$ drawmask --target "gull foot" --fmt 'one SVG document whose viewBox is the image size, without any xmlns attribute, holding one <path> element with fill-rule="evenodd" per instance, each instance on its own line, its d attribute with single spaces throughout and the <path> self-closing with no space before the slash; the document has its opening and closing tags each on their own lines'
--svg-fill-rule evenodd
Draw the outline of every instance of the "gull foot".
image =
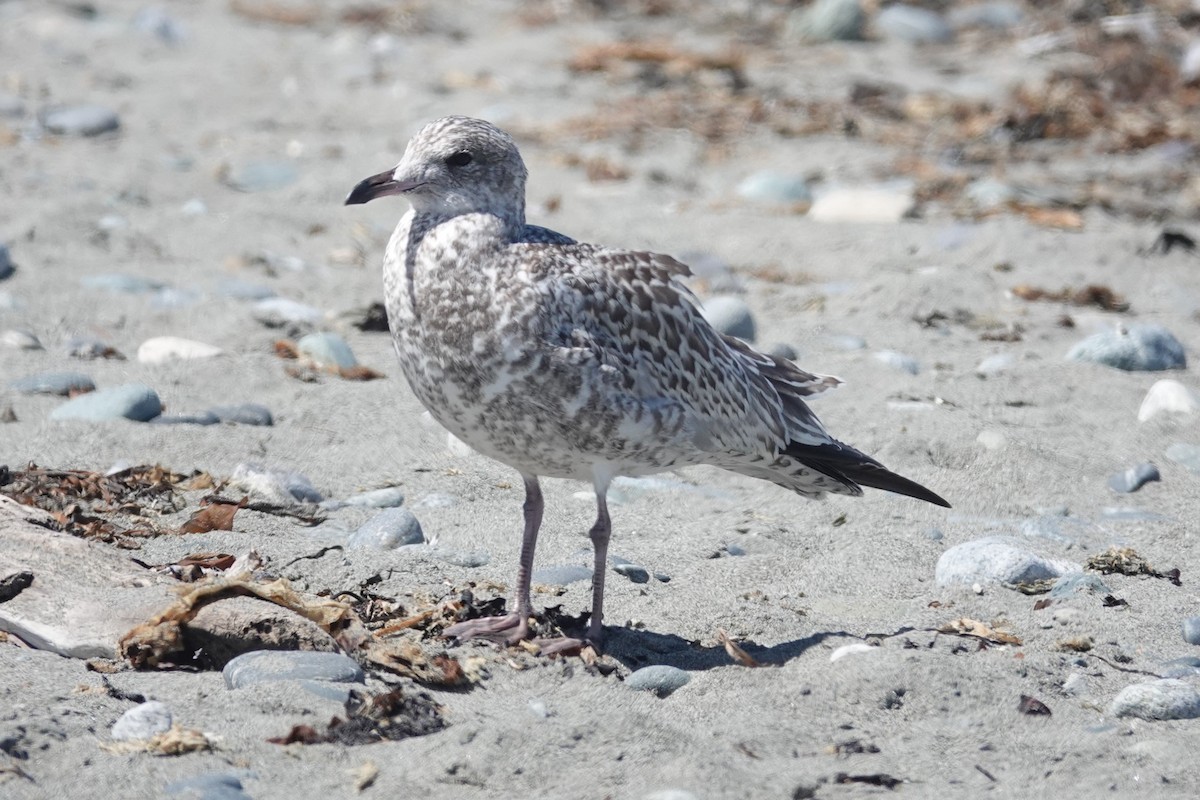
<svg viewBox="0 0 1200 800">
<path fill-rule="evenodd" d="M 513 613 L 505 616 L 489 617 L 456 623 L 443 631 L 443 636 L 464 641 L 475 639 L 482 639 L 502 644 L 513 645 L 529 637 L 528 619 L 522 619 L 520 615 Z"/>
</svg>

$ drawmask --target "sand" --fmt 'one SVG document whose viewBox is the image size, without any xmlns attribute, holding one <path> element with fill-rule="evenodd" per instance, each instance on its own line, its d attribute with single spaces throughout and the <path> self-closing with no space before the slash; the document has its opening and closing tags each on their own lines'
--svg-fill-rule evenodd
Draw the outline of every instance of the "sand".
<svg viewBox="0 0 1200 800">
<path fill-rule="evenodd" d="M 893 776 L 906 797 L 1196 796 L 1198 722 L 1118 719 L 1109 710 L 1115 694 L 1196 650 L 1180 636 L 1181 621 L 1197 613 L 1199 478 L 1163 456 L 1170 443 L 1198 441 L 1196 416 L 1137 422 L 1138 404 L 1157 376 L 1064 360 L 1071 344 L 1118 323 L 1157 322 L 1174 332 L 1195 359 L 1200 338 L 1200 271 L 1192 253 L 1145 254 L 1166 223 L 1186 227 L 1179 197 L 1179 162 L 1145 152 L 1103 152 L 1082 141 L 1031 144 L 1002 168 L 944 167 L 1025 182 L 1068 197 L 1090 182 L 1113 183 L 1116 211 L 1083 201 L 1077 230 L 1042 226 L 1015 210 L 964 216 L 954 200 L 921 198 L 914 216 L 890 223 L 827 222 L 739 197 L 734 187 L 760 168 L 852 186 L 914 177 L 913 159 L 944 164 L 923 143 L 826 131 L 793 137 L 754 123 L 720 141 L 654 124 L 634 136 L 607 104 L 654 87 L 626 62 L 595 73 L 565 67 L 582 46 L 630 38 L 671 41 L 681 51 L 719 53 L 736 44 L 753 90 L 843 101 L 854 81 L 885 79 L 914 90 L 949 87 L 965 97 L 1005 98 L 1013 80 L 1033 81 L 1069 58 L 1016 59 L 1012 42 L 1040 31 L 1037 20 L 1010 34 L 962 34 L 956 43 L 924 49 L 890 41 L 809 45 L 760 34 L 780 11 L 769 5 L 730 20 L 714 9 L 657 16 L 521 3 L 411 4 L 380 32 L 342 17 L 352 4 L 321 4 L 304 25 L 249 19 L 258 2 L 163 5 L 186 35 L 174 46 L 132 26 L 140 3 L 100 2 L 94 19 L 67 4 L 0 3 L 1 89 L 25 100 L 25 115 L 0 119 L 0 234 L 19 270 L 1 284 L 0 327 L 32 330 L 46 350 L 0 349 L 0 383 L 42 371 L 78 369 L 104 387 L 139 381 L 155 388 L 172 414 L 233 402 L 264 403 L 276 416 L 274 427 L 159 425 L 48 420 L 61 398 L 0 392 L 18 421 L 0 425 L 0 463 L 106 471 L 116 461 L 226 474 L 247 460 L 304 472 L 327 498 L 397 484 L 439 546 L 488 552 L 489 564 L 469 570 L 395 551 L 335 551 L 279 569 L 302 592 L 341 591 L 380 575 L 372 590 L 392 597 L 437 596 L 473 581 L 490 597 L 513 580 L 520 532 L 520 481 L 502 464 L 454 453 L 405 386 L 385 334 L 359 332 L 338 315 L 380 299 L 379 261 L 403 200 L 344 209 L 340 200 L 359 179 L 389 167 L 420 123 L 451 112 L 487 117 L 517 134 L 530 170 L 530 219 L 589 242 L 722 257 L 742 280 L 761 343 L 788 342 L 805 368 L 842 377 L 845 385 L 813 402 L 831 432 L 947 497 L 951 511 L 876 492 L 813 504 L 773 486 L 705 468 L 630 488 L 613 508 L 613 552 L 671 578 L 639 585 L 609 573 L 607 655 L 620 669 L 603 677 L 576 660 L 521 659 L 522 670 L 483 644 L 450 649 L 486 659 L 488 676 L 472 691 L 432 691 L 448 725 L 437 734 L 364 746 L 270 744 L 265 739 L 342 712 L 340 706 L 285 687 L 227 691 L 218 672 L 121 672 L 104 678 L 116 689 L 167 703 L 178 722 L 213 736 L 217 750 L 180 756 L 118 755 L 100 749 L 129 700 L 113 696 L 82 661 L 0 643 L 0 733 L 19 731 L 21 775 L 0 773 L 5 797 L 150 797 L 182 777 L 237 770 L 251 798 L 355 796 L 354 771 L 371 761 L 380 774 L 362 796 L 643 798 L 673 788 L 698 798 L 879 796 L 889 789 L 837 776 Z M 1123 608 L 1086 593 L 1034 611 L 1035 598 L 998 585 L 941 587 L 934 565 L 949 546 L 996 533 L 1015 536 L 1038 553 L 1079 563 L 1115 544 L 1133 547 L 1159 569 L 1179 568 L 1183 587 L 1148 577 L 1102 576 Z M 267 329 L 220 287 L 237 278 L 330 312 L 326 321 L 383 380 L 297 382 L 272 348 L 288 331 Z M 277 568 L 343 537 L 369 514 L 344 510 L 316 529 L 244 510 L 231 531 L 147 540 L 135 557 L 161 564 L 195 551 L 258 552 Z M 576 563 L 594 511 L 580 484 L 549 480 L 538 565 Z M 96 137 L 39 135 L 34 117 L 44 105 L 102 103 L 120 114 L 120 131 Z M 182 308 L 83 287 L 81 277 L 106 273 L 137 275 L 196 293 Z M 1132 305 L 1125 313 L 1013 297 L 1021 283 L 1050 289 L 1106 284 Z M 201 340 L 226 351 L 214 359 L 153 365 L 135 360 L 139 343 L 163 334 Z M 621 678 L 647 663 L 680 666 L 692 680 L 666 699 L 628 689 Z M 239 192 L 226 185 L 246 163 L 286 161 L 299 177 L 275 191 Z M 989 646 L 934 630 L 963 616 L 1015 634 L 1023 644 Z M 1147 459 L 1161 468 L 1163 480 L 1125 497 L 1106 488 L 1108 475 Z M 68 338 L 98 335 L 130 358 L 81 362 L 64 355 Z M 578 614 L 589 602 L 586 582 L 533 600 Z M 618 131 L 594 141 L 561 123 L 596 111 Z M 722 629 L 766 666 L 734 664 L 717 638 Z M 876 359 L 882 349 L 908 354 L 921 364 L 915 376 Z M 1008 370 L 980 378 L 975 366 L 1000 352 L 1014 357 Z M 627 171 L 625 180 L 588 180 L 587 161 Z M 1121 522 L 1104 512 L 1130 506 L 1160 516 Z M 1020 713 L 1022 694 L 1044 702 L 1052 716 Z M 1049 514 L 1062 537 L 1028 535 Z M 431 492 L 456 497 L 451 507 L 420 507 Z M 834 335 L 862 336 L 867 347 L 847 351 Z M 1092 651 L 1072 652 L 1062 642 L 1090 636 Z M 1018 342 L 980 338 L 1020 327 Z M 976 440 L 986 430 L 1003 436 L 994 450 Z M 694 71 L 722 92 L 720 71 Z M 1196 388 L 1194 367 L 1169 375 Z M 877 645 L 830 660 L 840 646 Z M 1152 218 L 1129 211 L 1141 202 L 1158 209 Z M 262 254 L 301 260 L 297 271 Z"/>
</svg>

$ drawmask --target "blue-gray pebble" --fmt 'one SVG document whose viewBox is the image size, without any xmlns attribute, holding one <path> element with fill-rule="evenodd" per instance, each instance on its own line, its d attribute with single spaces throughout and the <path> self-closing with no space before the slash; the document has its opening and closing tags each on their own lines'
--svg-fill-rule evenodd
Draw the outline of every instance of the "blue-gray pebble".
<svg viewBox="0 0 1200 800">
<path fill-rule="evenodd" d="M 86 374 L 75 372 L 47 372 L 33 375 L 11 382 L 10 387 L 18 392 L 26 394 L 47 394 L 65 396 L 75 392 L 89 392 L 95 390 L 95 385 L 92 379 Z"/>
<path fill-rule="evenodd" d="M 330 366 L 349 370 L 357 365 L 357 361 L 350 347 L 341 337 L 334 333 L 324 332 L 319 332 L 306 335 L 297 342 L 297 348 L 299 352 L 318 364 L 324 366 Z"/>
<path fill-rule="evenodd" d="M 119 116 L 110 108 L 93 104 L 57 107 L 45 110 L 41 115 L 41 124 L 49 132 L 61 135 L 93 136 L 116 130 L 120 127 Z"/>
<path fill-rule="evenodd" d="M 362 668 L 353 658 L 337 653 L 325 652 L 260 650 L 241 654 L 228 662 L 222 671 L 227 688 L 238 689 L 257 684 L 291 680 L 308 680 L 347 683 L 363 683 L 365 678 Z"/>
<path fill-rule="evenodd" d="M 0 242 L 0 280 L 7 279 L 15 273 L 15 267 L 11 259 L 9 248 L 6 244 Z"/>
<path fill-rule="evenodd" d="M 636 584 L 641 584 L 648 583 L 650 578 L 649 570 L 639 565 L 631 563 L 619 563 L 614 566 L 614 571 L 626 577 L 632 582 Z"/>
<path fill-rule="evenodd" d="M 689 682 L 691 676 L 682 669 L 666 665 L 651 665 L 634 671 L 625 681 L 626 685 L 632 689 L 640 691 L 650 691 L 661 697 L 666 697 Z"/>
<path fill-rule="evenodd" d="M 1149 482 L 1160 481 L 1161 477 L 1159 470 L 1153 463 L 1145 462 L 1129 468 L 1121 472 L 1111 475 L 1108 480 L 1108 487 L 1114 491 L 1122 493 L 1133 493 Z"/>
<path fill-rule="evenodd" d="M 903 41 L 915 44 L 942 43 L 951 41 L 954 36 L 953 30 L 940 14 L 927 9 L 897 3 L 886 8 L 880 12 L 875 22 L 875 27 L 884 38 Z"/>
<path fill-rule="evenodd" d="M 393 549 L 403 546 L 424 543 L 424 536 L 419 522 L 412 512 L 404 508 L 387 508 L 358 528 L 349 538 L 347 546 L 353 549 Z"/>
<path fill-rule="evenodd" d="M 1150 322 L 1129 326 L 1127 330 L 1105 331 L 1089 337 L 1075 345 L 1067 354 L 1067 359 L 1095 363 L 1126 371 L 1159 371 L 1186 368 L 1186 355 L 1180 342 L 1164 327 Z"/>
<path fill-rule="evenodd" d="M 752 314 L 746 303 L 738 297 L 730 295 L 719 295 L 707 299 L 703 304 L 701 311 L 706 320 L 721 333 L 739 338 L 752 343 L 756 335 L 756 325 Z"/>
<path fill-rule="evenodd" d="M 1194 616 L 1184 619 L 1182 626 L 1184 640 L 1188 643 L 1194 645 L 1200 645 L 1200 616 Z"/>
<path fill-rule="evenodd" d="M 122 418 L 142 422 L 148 421 L 161 414 L 162 404 L 156 392 L 150 387 L 139 384 L 127 384 L 77 396 L 53 410 L 49 416 L 55 420 L 79 419 L 94 421 L 102 421 Z"/>
</svg>

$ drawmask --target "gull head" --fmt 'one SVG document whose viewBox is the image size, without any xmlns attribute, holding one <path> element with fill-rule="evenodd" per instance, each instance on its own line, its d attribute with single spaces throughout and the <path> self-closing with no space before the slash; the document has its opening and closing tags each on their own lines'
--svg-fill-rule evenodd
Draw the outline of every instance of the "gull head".
<svg viewBox="0 0 1200 800">
<path fill-rule="evenodd" d="M 382 196 L 403 195 L 409 200 L 417 214 L 431 214 L 449 217 L 473 213 L 494 214 L 517 224 L 524 224 L 524 194 L 527 171 L 516 144 L 508 134 L 484 120 L 451 115 L 428 123 L 413 137 L 396 167 L 363 180 L 352 189 L 344 203 L 348 205 L 365 203 Z"/>
</svg>

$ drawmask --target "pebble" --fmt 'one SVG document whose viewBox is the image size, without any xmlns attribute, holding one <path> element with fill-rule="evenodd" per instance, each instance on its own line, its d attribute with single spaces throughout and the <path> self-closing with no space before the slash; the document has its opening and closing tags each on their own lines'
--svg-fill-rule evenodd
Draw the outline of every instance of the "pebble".
<svg viewBox="0 0 1200 800">
<path fill-rule="evenodd" d="M 220 423 L 220 419 L 215 415 L 210 412 L 201 412 L 197 414 L 164 414 L 150 420 L 150 424 L 161 424 L 166 425 L 179 424 L 212 425 Z"/>
<path fill-rule="evenodd" d="M 1183 637 L 1186 642 L 1193 645 L 1200 645 L 1200 616 L 1193 616 L 1185 619 L 1182 624 Z"/>
<path fill-rule="evenodd" d="M 290 323 L 295 324 L 314 324 L 321 320 L 323 314 L 319 309 L 296 301 L 281 297 L 269 297 L 256 302 L 253 307 L 253 315 L 256 320 L 268 327 L 281 327 Z"/>
<path fill-rule="evenodd" d="M 297 350 L 320 366 L 335 367 L 342 369 L 349 369 L 355 367 L 358 363 L 350 347 L 343 338 L 334 333 L 324 332 L 319 332 L 306 335 L 297 342 Z"/>
<path fill-rule="evenodd" d="M 181 205 L 179 209 L 180 213 L 189 216 L 202 216 L 208 212 L 208 208 L 204 201 L 198 198 L 193 198 Z"/>
<path fill-rule="evenodd" d="M 39 339 L 31 332 L 19 329 L 9 329 L 0 334 L 0 343 L 10 348 L 26 350 L 42 350 L 43 346 Z"/>
<path fill-rule="evenodd" d="M 975 367 L 975 373 L 981 376 L 990 376 L 1009 370 L 1015 363 L 1015 358 L 1010 354 L 995 354 L 984 359 Z"/>
<path fill-rule="evenodd" d="M 613 568 L 614 571 L 626 577 L 632 582 L 636 584 L 641 584 L 648 583 L 650 579 L 649 571 L 645 568 L 636 564 L 626 562 L 615 564 Z"/>
<path fill-rule="evenodd" d="M 402 490 L 397 487 L 386 487 L 380 489 L 363 492 L 341 500 L 326 501 L 321 504 L 323 508 L 334 509 L 345 507 L 378 508 L 391 508 L 400 506 L 404 504 L 405 496 Z"/>
<path fill-rule="evenodd" d="M 1082 572 L 1082 566 L 1043 558 L 1025 548 L 1019 540 L 998 536 L 978 539 L 962 543 L 945 551 L 938 560 L 935 571 L 935 581 L 941 586 L 972 583 L 977 581 L 1016 584 L 1060 577 L 1069 572 Z"/>
<path fill-rule="evenodd" d="M 943 43 L 951 41 L 954 36 L 954 31 L 941 15 L 931 10 L 897 3 L 882 10 L 875 19 L 875 27 L 883 38 L 902 41 L 914 44 Z"/>
<path fill-rule="evenodd" d="M 215 406 L 209 409 L 205 413 L 215 416 L 219 422 L 257 426 L 273 426 L 273 417 L 271 411 L 263 405 L 252 403 Z"/>
<path fill-rule="evenodd" d="M 197 655 L 200 666 L 205 669 L 221 669 L 233 659 L 246 652 L 277 651 L 336 651 L 338 646 L 334 639 L 315 622 L 287 608 L 253 597 L 230 597 L 204 604 L 187 623 L 184 629 L 185 650 Z"/>
<path fill-rule="evenodd" d="M 75 372 L 47 372 L 36 374 L 11 382 L 10 386 L 13 390 L 25 394 L 46 394 L 66 396 L 72 393 L 84 393 L 93 391 L 96 387 L 92 379 L 86 374 Z"/>
<path fill-rule="evenodd" d="M 1114 491 L 1122 493 L 1133 493 L 1149 482 L 1161 480 L 1161 475 L 1157 467 L 1152 463 L 1144 462 L 1112 475 L 1108 478 L 1108 487 Z"/>
<path fill-rule="evenodd" d="M 67 356 L 88 360 L 100 358 L 125 358 L 106 342 L 94 337 L 80 336 L 69 339 L 66 345 Z"/>
<path fill-rule="evenodd" d="M 81 278 L 80 283 L 84 288 L 97 289 L 120 294 L 139 294 L 155 292 L 165 287 L 164 284 L 141 277 L 117 273 L 106 273 L 95 275 L 88 275 Z"/>
<path fill-rule="evenodd" d="M 145 740 L 171 729 L 173 721 L 171 712 L 165 704 L 157 701 L 148 701 L 140 704 L 124 712 L 111 728 L 111 737 L 117 741 Z"/>
<path fill-rule="evenodd" d="M 230 484 L 273 501 L 289 504 L 295 501 L 318 503 L 324 499 L 307 477 L 296 471 L 269 468 L 256 463 L 244 462 L 236 466 L 229 480 Z"/>
<path fill-rule="evenodd" d="M 808 215 L 812 220 L 829 223 L 897 223 L 910 213 L 915 205 L 912 185 L 906 182 L 876 186 L 848 187 L 837 187 L 823 191 L 816 196 Z"/>
<path fill-rule="evenodd" d="M 1161 413 L 1182 414 L 1194 414 L 1200 411 L 1200 394 L 1176 380 L 1164 379 L 1155 382 L 1147 393 L 1138 411 L 1138 422 L 1144 422 Z"/>
<path fill-rule="evenodd" d="M 977 434 L 976 441 L 985 448 L 989 450 L 1001 450 L 1007 445 L 1007 439 L 1003 432 L 995 429 L 987 429 Z"/>
<path fill-rule="evenodd" d="M 354 659 L 339 653 L 322 652 L 261 650 L 242 654 L 228 662 L 222 671 L 227 689 L 238 689 L 257 684 L 290 680 L 309 680 L 342 683 L 363 683 L 365 678 L 362 668 Z"/>
<path fill-rule="evenodd" d="M 387 508 L 358 528 L 349 538 L 347 546 L 352 549 L 365 549 L 388 550 L 407 545 L 422 544 L 425 540 L 418 518 L 406 508 Z"/>
<path fill-rule="evenodd" d="M 1050 597 L 1058 599 L 1067 598 L 1079 593 L 1103 594 L 1104 595 L 1111 594 L 1112 590 L 1096 575 L 1087 573 L 1069 573 L 1057 579 L 1051 589 Z"/>
<path fill-rule="evenodd" d="M 776 205 L 790 205 L 802 203 L 811 203 L 812 199 L 811 191 L 802 177 L 785 175 L 773 170 L 764 170 L 749 175 L 738 184 L 736 191 L 740 197 L 755 202 Z"/>
<path fill-rule="evenodd" d="M 23 100 L 19 97 L 4 92 L 0 92 L 0 117 L 8 117 L 12 118 L 24 116 L 25 111 L 25 105 Z"/>
<path fill-rule="evenodd" d="M 162 413 L 162 404 L 158 395 L 152 388 L 141 384 L 126 384 L 76 396 L 53 410 L 48 417 L 55 420 L 78 419 L 100 421 L 124 418 L 135 421 L 146 422 L 158 416 Z"/>
<path fill-rule="evenodd" d="M 169 795 L 179 795 L 186 794 L 190 800 L 252 800 L 250 796 L 243 791 L 242 777 L 252 776 L 252 773 L 232 772 L 223 773 L 206 773 L 174 781 L 164 786 L 164 792 Z"/>
<path fill-rule="evenodd" d="M 1193 39 L 1186 47 L 1182 55 L 1179 69 L 1180 75 L 1185 83 L 1193 83 L 1200 75 L 1200 40 Z"/>
<path fill-rule="evenodd" d="M 1182 680 L 1167 678 L 1129 686 L 1120 691 L 1111 703 L 1110 713 L 1117 717 L 1133 717 L 1149 721 L 1200 718 L 1200 692 L 1190 684 Z"/>
<path fill-rule="evenodd" d="M 224 353 L 221 348 L 205 343 L 173 336 L 161 336 L 146 340 L 138 347 L 137 358 L 139 362 L 147 364 L 160 364 L 175 360 L 188 360 L 210 358 Z"/>
<path fill-rule="evenodd" d="M 10 277 L 15 273 L 16 269 L 11 259 L 9 247 L 5 243 L 0 243 L 0 280 L 4 280 Z"/>
<path fill-rule="evenodd" d="M 798 352 L 790 345 L 786 343 L 775 343 L 763 349 L 766 354 L 774 357 L 794 362 L 798 357 Z"/>
<path fill-rule="evenodd" d="M 1024 12 L 1018 5 L 1000 0 L 972 5 L 956 6 L 948 12 L 947 21 L 953 29 L 976 28 L 987 28 L 995 30 L 1008 30 L 1021 24 L 1025 18 Z"/>
<path fill-rule="evenodd" d="M 1194 656 L 1185 656 L 1168 661 L 1163 663 L 1161 670 L 1161 676 L 1167 678 L 1192 678 L 1200 674 L 1200 657 Z"/>
<path fill-rule="evenodd" d="M 736 294 L 744 291 L 744 282 L 729 263 L 717 255 L 704 251 L 684 251 L 679 254 L 679 260 L 691 269 L 693 280 L 703 285 L 707 291 L 715 294 L 726 293 Z"/>
<path fill-rule="evenodd" d="M 139 10 L 135 15 L 132 22 L 133 29 L 141 33 L 152 36 L 165 44 L 173 46 L 180 44 L 186 39 L 186 29 L 163 8 L 156 6 L 149 6 Z"/>
<path fill-rule="evenodd" d="M 1165 454 L 1167 458 L 1200 476 L 1200 446 L 1188 443 L 1174 443 L 1166 449 Z"/>
<path fill-rule="evenodd" d="M 1156 371 L 1186 368 L 1186 357 L 1182 345 L 1168 330 L 1158 324 L 1144 323 L 1129 326 L 1127 330 L 1104 331 L 1087 338 L 1075 345 L 1066 355 L 1069 360 L 1092 362 L 1127 371 Z"/>
<path fill-rule="evenodd" d="M 224 175 L 224 182 L 235 190 L 248 193 L 271 191 L 284 188 L 295 182 L 299 176 L 299 172 L 294 162 L 276 159 L 265 159 L 249 162 L 232 168 Z"/>
<path fill-rule="evenodd" d="M 93 136 L 116 130 L 120 127 L 119 117 L 114 110 L 94 103 L 74 106 L 64 106 L 47 109 L 41 113 L 41 124 L 49 132 L 61 135 Z"/>
<path fill-rule="evenodd" d="M 731 295 L 718 295 L 709 298 L 704 302 L 701 311 L 706 320 L 721 333 L 739 338 L 752 343 L 756 335 L 756 326 L 754 318 L 748 306 L 741 298 Z"/>
<path fill-rule="evenodd" d="M 431 551 L 432 556 L 441 562 L 465 568 L 478 568 L 490 564 L 490 554 L 486 551 L 462 551 L 438 547 Z"/>
<path fill-rule="evenodd" d="M 794 11 L 788 20 L 787 27 L 788 33 L 807 41 L 853 41 L 862 39 L 865 20 L 865 14 L 859 0 L 817 0 L 811 6 Z"/>
<path fill-rule="evenodd" d="M 528 706 L 531 713 L 539 719 L 547 719 L 552 715 L 544 701 L 539 699 L 529 701 Z"/>
<path fill-rule="evenodd" d="M 275 290 L 268 286 L 248 282 L 235 279 L 230 279 L 220 283 L 217 290 L 224 296 L 245 300 L 263 300 L 277 296 Z"/>
<path fill-rule="evenodd" d="M 626 678 L 625 683 L 629 688 L 639 691 L 650 691 L 661 697 L 666 697 L 689 682 L 691 676 L 682 669 L 666 665 L 653 665 L 637 669 Z"/>
<path fill-rule="evenodd" d="M 920 368 L 919 363 L 915 358 L 899 352 L 890 350 L 877 351 L 874 355 L 875 359 L 895 369 L 914 375 L 919 374 Z"/>
<path fill-rule="evenodd" d="M 592 568 L 576 565 L 556 565 L 533 570 L 532 582 L 536 584 L 542 584 L 554 586 L 564 586 L 572 583 L 591 580 L 593 572 Z"/>
</svg>

